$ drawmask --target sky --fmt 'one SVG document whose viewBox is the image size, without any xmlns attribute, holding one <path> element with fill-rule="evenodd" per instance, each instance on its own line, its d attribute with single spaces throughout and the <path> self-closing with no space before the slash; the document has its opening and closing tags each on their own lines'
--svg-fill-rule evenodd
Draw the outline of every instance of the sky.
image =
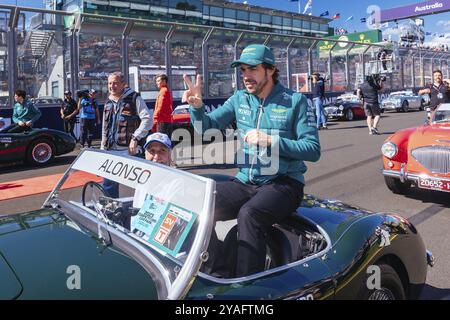
<svg viewBox="0 0 450 320">
<path fill-rule="evenodd" d="M 381 10 L 424 2 L 428 0 L 413 1 L 415 0 L 382 0 L 340 0 L 336 1 L 328 0 L 312 0 L 312 15 L 318 16 L 325 11 L 329 11 L 330 17 L 337 13 L 340 13 L 340 19 L 331 22 L 329 27 L 338 28 L 343 28 L 350 32 L 367 30 L 366 24 L 360 22 L 360 18 L 368 17 L 370 15 L 366 13 L 368 7 L 372 5 L 380 6 Z M 425 25 L 425 31 L 433 33 L 445 33 L 445 38 L 438 37 L 427 36 L 425 42 L 433 44 L 442 43 L 450 45 L 450 12 L 442 13 L 423 17 Z M 246 0 L 249 5 L 254 5 L 287 11 L 298 12 L 298 2 L 292 2 L 288 0 Z M 383 29 L 383 37 L 386 38 L 389 34 L 393 35 L 393 40 L 399 29 L 394 28 L 395 23 L 391 22 L 388 27 Z M 302 12 L 308 0 L 301 0 L 301 10 Z M 344 21 L 351 16 L 355 17 L 352 21 L 346 22 Z M 245 0 L 231 0 L 242 4 Z"/>
<path fill-rule="evenodd" d="M 328 10 L 331 16 L 340 12 L 341 18 L 330 23 L 330 26 L 334 28 L 343 28 L 350 32 L 367 30 L 366 24 L 360 22 L 360 18 L 367 17 L 367 8 L 371 5 L 378 5 L 382 10 L 395 7 L 418 3 L 426 1 L 426 0 L 415 1 L 411 0 L 392 0 L 388 1 L 372 0 L 340 0 L 336 1 L 328 0 L 312 0 L 312 14 L 317 16 Z M 424 17 L 425 23 L 425 29 L 427 32 L 445 34 L 445 37 L 431 36 L 426 36 L 426 42 L 432 45 L 441 43 L 450 45 L 450 12 L 443 13 Z M 246 0 L 248 4 L 288 11 L 298 12 L 298 2 L 292 2 L 288 0 Z M 16 4 L 20 6 L 35 7 L 43 7 L 43 0 L 0 0 L 0 4 Z M 388 27 L 383 29 L 383 37 L 386 38 L 391 34 L 395 40 L 398 29 L 394 28 L 394 23 L 390 23 Z M 300 0 L 302 12 L 308 0 Z M 351 16 L 355 17 L 352 21 L 346 22 L 344 21 Z M 230 0 L 234 2 L 244 2 L 244 0 Z"/>
</svg>

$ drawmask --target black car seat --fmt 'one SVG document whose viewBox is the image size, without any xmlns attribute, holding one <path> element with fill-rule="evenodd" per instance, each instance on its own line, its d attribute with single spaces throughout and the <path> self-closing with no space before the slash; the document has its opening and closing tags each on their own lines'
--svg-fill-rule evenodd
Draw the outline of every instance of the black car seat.
<svg viewBox="0 0 450 320">
<path fill-rule="evenodd" d="M 287 264 L 292 262 L 292 251 L 290 242 L 288 238 L 281 230 L 274 226 L 272 226 L 266 234 L 267 251 L 266 258 L 266 270 Z M 234 225 L 227 234 L 223 242 L 223 247 L 224 257 L 227 267 L 229 270 L 229 277 L 233 277 L 235 276 L 237 256 L 237 225 Z"/>
</svg>

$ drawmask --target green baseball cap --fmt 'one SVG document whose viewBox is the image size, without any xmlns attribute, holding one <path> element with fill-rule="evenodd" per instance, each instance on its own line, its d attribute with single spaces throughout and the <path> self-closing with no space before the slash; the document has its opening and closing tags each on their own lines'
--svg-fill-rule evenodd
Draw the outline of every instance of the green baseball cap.
<svg viewBox="0 0 450 320">
<path fill-rule="evenodd" d="M 266 63 L 270 65 L 274 65 L 275 61 L 274 56 L 271 50 L 267 46 L 258 44 L 251 44 L 246 47 L 242 52 L 239 60 L 236 60 L 231 63 L 232 68 L 236 67 L 241 64 L 245 64 L 255 66 L 262 63 Z"/>
</svg>

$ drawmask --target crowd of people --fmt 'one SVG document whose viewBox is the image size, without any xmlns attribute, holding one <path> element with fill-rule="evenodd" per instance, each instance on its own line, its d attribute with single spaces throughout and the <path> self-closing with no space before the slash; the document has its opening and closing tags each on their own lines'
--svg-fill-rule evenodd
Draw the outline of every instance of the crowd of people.
<svg viewBox="0 0 450 320">
<path fill-rule="evenodd" d="M 400 41 L 399 43 L 400 47 L 415 48 L 423 49 L 425 50 L 429 50 L 437 52 L 449 52 L 449 46 L 445 44 L 436 45 L 422 44 L 414 42 L 410 42 Z"/>
</svg>

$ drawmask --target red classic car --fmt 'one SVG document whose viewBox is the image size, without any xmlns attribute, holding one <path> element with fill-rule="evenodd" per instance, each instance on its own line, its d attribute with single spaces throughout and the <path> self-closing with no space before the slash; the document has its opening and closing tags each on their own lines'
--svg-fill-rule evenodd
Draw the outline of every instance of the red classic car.
<svg viewBox="0 0 450 320">
<path fill-rule="evenodd" d="M 183 104 L 176 107 L 173 111 L 172 116 L 172 120 L 173 130 L 180 128 L 188 130 L 190 134 L 193 140 L 194 134 L 194 129 L 191 123 L 190 115 L 189 110 L 189 104 Z M 225 138 L 227 138 L 229 134 L 234 134 L 234 130 L 236 130 L 236 125 L 232 124 L 227 127 L 228 128 L 221 131 Z M 210 112 L 215 109 L 214 105 L 213 107 L 206 107 L 206 112 Z M 210 141 L 209 138 L 204 141 Z M 227 131 L 227 129 L 232 130 L 233 131 Z"/>
<path fill-rule="evenodd" d="M 190 115 L 189 110 L 189 105 L 187 104 L 177 106 L 173 111 L 172 116 L 172 121 L 174 129 L 179 128 L 183 128 L 190 129 L 191 127 Z"/>
<path fill-rule="evenodd" d="M 383 173 L 387 187 L 394 193 L 403 194 L 413 185 L 419 188 L 450 192 L 450 104 L 442 104 L 436 109 L 429 122 L 421 126 L 400 130 L 388 138 L 381 148 L 384 166 Z"/>
</svg>

